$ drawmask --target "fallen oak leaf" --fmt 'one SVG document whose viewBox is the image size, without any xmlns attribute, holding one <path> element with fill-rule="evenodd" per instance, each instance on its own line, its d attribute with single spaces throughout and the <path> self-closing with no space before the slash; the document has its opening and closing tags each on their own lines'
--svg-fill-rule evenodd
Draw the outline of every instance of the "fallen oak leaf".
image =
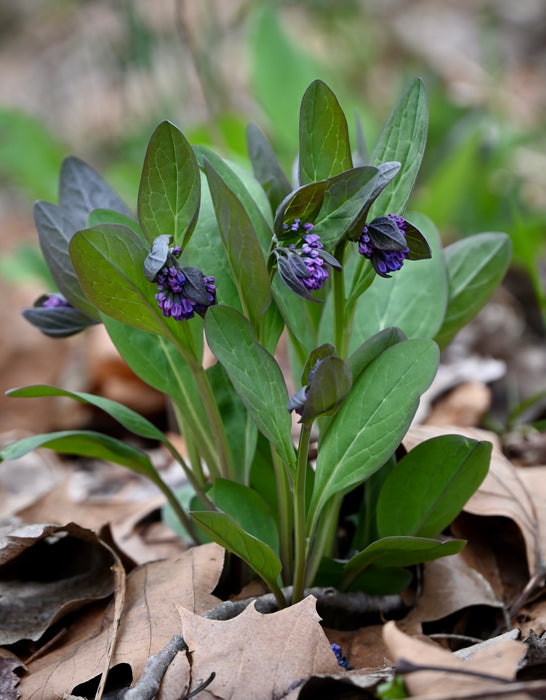
<svg viewBox="0 0 546 700">
<path fill-rule="evenodd" d="M 26 525 L 16 524 L 4 529 L 0 538 L 0 614 L 2 621 L 0 632 L 0 644 L 8 645 L 26 639 L 37 641 L 56 620 L 90 602 L 102 599 L 110 595 L 113 589 L 113 578 L 110 568 L 114 562 L 112 550 L 104 545 L 95 533 L 71 522 L 64 526 L 44 524 Z"/>
<path fill-rule="evenodd" d="M 486 578 L 474 568 L 469 567 L 460 553 L 434 561 L 425 563 L 424 568 L 422 590 L 416 605 L 404 619 L 403 624 L 405 630 L 417 623 L 428 622 L 439 620 L 455 612 L 471 606 L 484 605 L 502 609 L 503 603 L 498 599 Z"/>
<path fill-rule="evenodd" d="M 220 602 L 210 591 L 216 587 L 223 568 L 224 549 L 213 543 L 190 549 L 174 559 L 149 563 L 135 569 L 127 578 L 125 605 L 121 619 L 116 646 L 113 653 L 110 672 L 125 665 L 133 680 L 141 676 L 148 658 L 162 649 L 172 636 L 181 630 L 174 604 L 179 602 L 200 615 Z M 81 694 L 80 687 L 92 680 L 97 688 L 104 665 L 113 613 L 111 605 L 105 616 L 105 609 L 91 611 L 87 617 L 77 621 L 68 629 L 65 642 L 28 665 L 29 675 L 22 679 L 21 684 L 24 700 L 57 700 L 65 693 Z M 180 653 L 169 667 L 157 700 L 179 700 L 184 685 L 188 682 L 189 666 L 186 658 Z"/>
<path fill-rule="evenodd" d="M 267 615 L 257 612 L 253 604 L 249 605 L 239 616 L 227 621 L 210 620 L 195 614 L 177 604 L 182 624 L 182 632 L 191 656 L 192 685 L 197 685 L 215 673 L 215 678 L 200 695 L 201 700 L 225 700 L 243 697 L 247 700 L 276 697 L 282 698 L 297 697 L 291 694 L 312 675 L 339 672 L 338 662 L 320 625 L 314 598 L 309 596 L 297 604 Z"/>
<path fill-rule="evenodd" d="M 14 671 L 20 668 L 24 668 L 23 664 L 15 658 L 9 658 L 0 656 L 0 697 L 3 700 L 16 700 L 21 696 L 16 686 L 19 684 L 20 678 Z"/>
<path fill-rule="evenodd" d="M 489 693 L 504 686 L 506 682 L 514 679 L 520 662 L 526 652 L 525 644 L 514 640 L 502 638 L 494 644 L 492 639 L 489 644 L 480 647 L 467 661 L 463 661 L 454 654 L 432 643 L 411 637 L 399 630 L 393 620 L 384 625 L 384 639 L 392 657 L 395 661 L 395 670 L 399 669 L 404 675 L 405 684 L 412 696 L 428 697 L 437 694 L 439 687 L 451 697 L 455 697 L 457 693 L 466 691 L 479 692 L 484 699 Z"/>
</svg>

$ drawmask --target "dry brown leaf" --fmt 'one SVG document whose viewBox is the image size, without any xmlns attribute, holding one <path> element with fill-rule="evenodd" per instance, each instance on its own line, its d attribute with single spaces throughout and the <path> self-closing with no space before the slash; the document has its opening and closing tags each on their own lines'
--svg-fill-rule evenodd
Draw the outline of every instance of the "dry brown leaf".
<svg viewBox="0 0 546 700">
<path fill-rule="evenodd" d="M 20 695 L 16 687 L 19 683 L 19 677 L 14 671 L 22 667 L 22 663 L 16 660 L 17 659 L 0 657 L 0 698 L 3 700 L 17 700 Z"/>
<path fill-rule="evenodd" d="M 524 643 L 512 640 L 501 639 L 496 643 L 492 643 L 482 647 L 467 661 L 462 661 L 453 654 L 434 644 L 410 637 L 399 630 L 394 622 L 390 621 L 384 627 L 384 638 L 387 646 L 396 662 L 404 659 L 418 666 L 434 666 L 461 671 L 470 671 L 487 674 L 506 680 L 514 680 L 518 664 L 527 651 Z M 457 693 L 468 691 L 479 692 L 486 698 L 489 691 L 506 687 L 505 682 L 482 678 L 457 672 L 427 670 L 409 673 L 404 675 L 405 684 L 412 696 L 427 697 L 441 694 L 448 698 L 457 697 Z M 526 698 L 526 694 L 511 697 Z"/>
<path fill-rule="evenodd" d="M 38 450 L 30 453 L 15 461 L 9 460 L 0 463 L 0 521 L 12 516 L 22 509 L 28 507 L 53 488 L 66 476 L 66 472 L 57 456 L 52 452 L 44 450 Z M 14 432 L 0 436 L 0 443 L 4 445 L 14 442 L 24 436 Z M 33 522 L 53 522 L 56 519 L 42 518 Z M 65 522 L 72 518 L 64 518 Z"/>
<path fill-rule="evenodd" d="M 68 474 L 64 481 L 44 495 L 31 505 L 17 512 L 18 517 L 28 523 L 43 522 L 55 522 L 62 513 L 63 521 L 70 520 L 76 521 L 82 526 L 99 532 L 106 523 L 110 525 L 113 537 L 118 547 L 139 564 L 162 558 L 175 557 L 186 548 L 182 540 L 160 523 L 148 523 L 148 516 L 162 506 L 166 499 L 161 495 L 143 500 L 133 500 L 130 493 L 118 495 L 102 502 L 91 502 L 87 499 L 82 501 L 80 496 L 76 496 L 72 487 L 73 474 Z"/>
<path fill-rule="evenodd" d="M 182 623 L 182 631 L 191 655 L 192 688 L 204 681 L 214 672 L 215 677 L 211 684 L 199 695 L 200 700 L 255 700 L 275 697 L 289 698 L 309 676 L 315 674 L 339 672 L 339 666 L 324 632 L 319 623 L 315 598 L 309 596 L 298 604 L 268 615 L 258 613 L 252 603 L 239 616 L 227 621 L 210 620 L 199 616 L 181 606 L 177 606 Z"/>
<path fill-rule="evenodd" d="M 38 640 L 53 622 L 87 603 L 106 597 L 112 592 L 113 586 L 111 567 L 114 562 L 110 549 L 103 546 L 96 534 L 70 522 L 67 526 L 47 525 L 16 525 L 3 532 L 0 538 L 0 615 L 2 622 L 0 633 L 0 644 L 11 644 L 24 639 Z"/>
<path fill-rule="evenodd" d="M 162 649 L 172 636 L 180 631 L 180 622 L 174 606 L 178 603 L 200 615 L 221 602 L 209 592 L 216 587 L 223 568 L 224 549 L 212 543 L 191 549 L 174 559 L 149 563 L 138 568 L 128 576 L 124 608 L 115 649 L 112 658 L 112 665 L 129 664 L 134 682 L 140 677 L 148 658 Z M 57 700 L 66 692 L 70 693 L 81 684 L 100 675 L 103 669 L 113 611 L 111 605 L 106 616 L 103 609 L 94 612 L 73 624 L 64 640 L 47 654 L 28 664 L 29 675 L 22 679 L 21 688 L 25 700 Z M 188 679 L 189 667 L 186 659 L 180 655 L 168 670 L 165 683 L 157 700 L 178 700 Z M 172 694 L 166 693 L 168 688 L 172 688 Z"/>
<path fill-rule="evenodd" d="M 490 407 L 492 393 L 488 386 L 478 381 L 467 381 L 455 387 L 433 405 L 425 423 L 434 426 L 453 425 L 473 427 L 479 424 L 481 420 Z"/>
<path fill-rule="evenodd" d="M 477 571 L 466 563 L 461 555 L 457 554 L 424 564 L 423 586 L 422 593 L 416 605 L 404 619 L 404 629 L 416 623 L 435 621 L 443 618 L 457 611 L 473 605 L 485 605 L 502 608 L 503 604 L 497 597 L 488 580 Z"/>
<path fill-rule="evenodd" d="M 500 450 L 496 436 L 491 433 L 475 429 L 444 426 L 440 428 L 432 426 L 417 426 L 410 429 L 404 441 L 404 445 L 408 451 L 424 440 L 443 434 L 458 433 L 474 439 L 492 441 L 493 447 L 490 470 L 480 487 L 465 505 L 464 512 L 482 516 L 501 516 L 509 518 L 517 524 L 524 538 L 529 569 L 532 575 L 543 560 L 541 543 L 546 539 L 546 520 L 539 528 L 537 507 L 532 494 L 526 487 L 522 477 L 523 471 L 513 466 L 504 456 Z"/>
</svg>

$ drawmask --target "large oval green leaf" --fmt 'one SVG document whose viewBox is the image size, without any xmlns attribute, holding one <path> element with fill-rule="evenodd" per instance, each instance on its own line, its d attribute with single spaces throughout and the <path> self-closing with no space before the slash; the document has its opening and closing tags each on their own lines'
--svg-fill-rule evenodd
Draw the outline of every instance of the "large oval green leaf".
<svg viewBox="0 0 546 700">
<path fill-rule="evenodd" d="M 247 532 L 232 518 L 225 513 L 207 512 L 191 512 L 191 516 L 203 531 L 227 550 L 237 555 L 251 567 L 269 586 L 273 590 L 279 590 L 277 581 L 282 568 L 281 561 L 271 547 Z"/>
<path fill-rule="evenodd" d="M 403 341 L 390 347 L 362 371 L 332 422 L 321 444 L 317 461 L 316 474 L 311 506 L 311 521 L 315 521 L 326 502 L 336 493 L 345 491 L 359 484 L 381 467 L 398 446 L 410 424 L 417 408 L 420 395 L 427 389 L 436 373 L 439 359 L 439 352 L 435 342 L 425 339 Z"/>
<path fill-rule="evenodd" d="M 300 112 L 299 141 L 299 176 L 301 184 L 323 180 L 352 168 L 352 159 L 346 118 L 333 92 L 322 80 L 315 80 L 309 86 L 303 96 Z"/>
<path fill-rule="evenodd" d="M 200 199 L 200 174 L 198 165 L 191 146 L 181 132 L 170 122 L 164 121 L 155 130 L 148 145 L 142 172 L 138 196 L 138 215 L 144 233 L 151 244 L 158 235 L 167 234 L 173 236 L 174 243 L 184 248 L 192 234 L 198 215 Z"/>
<path fill-rule="evenodd" d="M 206 316 L 205 327 L 207 341 L 213 353 L 224 367 L 235 389 L 260 431 L 270 440 L 285 463 L 293 467 L 295 463 L 295 456 L 291 436 L 291 419 L 287 408 L 288 394 L 282 373 L 279 366 L 271 354 L 255 341 L 251 325 L 243 316 L 236 311 L 227 307 L 216 306 L 209 309 Z"/>
<path fill-rule="evenodd" d="M 379 196 L 371 209 L 370 220 L 377 216 L 392 213 L 400 215 L 404 213 L 409 198 L 420 167 L 426 144 L 428 125 L 428 106 L 424 84 L 420 79 L 416 79 L 402 96 L 392 112 L 380 135 L 371 157 L 370 165 L 377 166 L 388 161 L 398 161 L 401 165 L 400 171 Z"/>
<path fill-rule="evenodd" d="M 449 298 L 444 321 L 435 338 L 442 349 L 446 346 L 460 329 L 466 325 L 479 311 L 485 304 L 504 276 L 510 263 L 512 247 L 510 239 L 506 234 L 490 232 L 478 234 L 454 243 L 445 249 L 444 254 L 449 283 Z"/>
<path fill-rule="evenodd" d="M 421 443 L 396 464 L 388 476 L 380 492 L 376 510 L 378 532 L 381 537 L 400 535 L 423 537 L 436 537 L 452 522 L 484 479 L 488 470 L 492 446 L 490 442 L 481 442 L 458 435 L 442 435 Z"/>
</svg>

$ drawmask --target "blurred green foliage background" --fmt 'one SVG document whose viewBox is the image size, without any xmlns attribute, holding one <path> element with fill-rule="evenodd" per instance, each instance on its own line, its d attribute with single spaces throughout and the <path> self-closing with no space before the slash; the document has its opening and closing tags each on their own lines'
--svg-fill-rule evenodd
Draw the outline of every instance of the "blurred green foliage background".
<svg viewBox="0 0 546 700">
<path fill-rule="evenodd" d="M 60 161 L 67 152 L 79 155 L 100 171 L 133 206 L 141 163 L 148 138 L 156 124 L 167 117 L 179 126 L 191 142 L 209 145 L 236 162 L 247 164 L 244 128 L 252 118 L 265 130 L 289 173 L 297 153 L 297 118 L 302 93 L 313 78 L 322 78 L 334 90 L 347 114 L 359 113 L 369 145 L 406 84 L 417 75 L 424 79 L 430 103 L 429 145 L 410 207 L 431 216 L 446 242 L 480 231 L 504 230 L 513 238 L 514 265 L 524 269 L 544 316 L 546 303 L 540 269 L 546 253 L 546 151 L 545 147 L 546 59 L 546 8 L 540 1 L 462 0 L 312 0 L 265 2 L 258 0 L 173 0 L 141 1 L 25 0 L 15 3 L 0 1 L 0 270 L 11 278 L 42 269 L 32 241 L 30 202 L 42 198 L 55 201 Z M 14 219 L 25 222 L 23 227 L 13 225 Z"/>
</svg>

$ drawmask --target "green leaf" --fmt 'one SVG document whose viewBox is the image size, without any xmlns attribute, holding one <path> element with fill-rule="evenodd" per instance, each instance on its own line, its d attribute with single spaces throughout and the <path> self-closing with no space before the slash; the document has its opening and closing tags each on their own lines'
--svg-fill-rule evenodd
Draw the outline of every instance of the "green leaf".
<svg viewBox="0 0 546 700">
<path fill-rule="evenodd" d="M 377 333 L 363 343 L 348 357 L 347 362 L 352 372 L 354 381 L 360 375 L 363 370 L 385 350 L 390 347 L 407 339 L 403 332 L 398 327 L 388 327 Z"/>
<path fill-rule="evenodd" d="M 272 227 L 272 218 L 271 207 L 264 191 L 259 183 L 249 172 L 233 163 L 229 163 L 209 149 L 201 146 L 194 146 L 193 149 L 200 166 L 204 170 L 204 163 L 206 159 L 229 189 L 242 204 L 253 226 L 264 253 L 268 252 L 273 234 Z"/>
<path fill-rule="evenodd" d="M 424 85 L 420 79 L 416 79 L 402 96 L 391 114 L 380 135 L 371 157 L 370 164 L 375 166 L 388 161 L 397 161 L 402 165 L 399 173 L 380 195 L 373 206 L 370 215 L 370 220 L 380 215 L 391 213 L 403 215 L 419 170 L 425 148 L 428 128 L 428 107 Z"/>
<path fill-rule="evenodd" d="M 442 435 L 421 443 L 398 462 L 389 474 L 379 495 L 377 506 L 377 527 L 380 536 L 411 535 L 421 537 L 436 537 L 452 522 L 485 478 L 488 470 L 492 447 L 489 442 L 481 442 L 458 435 Z"/>
<path fill-rule="evenodd" d="M 62 396 L 69 397 L 83 403 L 95 406 L 106 412 L 129 431 L 136 435 L 168 444 L 169 442 L 164 433 L 148 420 L 131 409 L 113 400 L 83 392 L 74 392 L 47 385 L 34 385 L 10 390 L 6 394 L 11 397 L 20 398 L 55 396 Z"/>
<path fill-rule="evenodd" d="M 436 336 L 436 340 L 442 349 L 451 341 L 458 331 L 474 318 L 487 301 L 506 273 L 511 259 L 511 241 L 505 233 L 479 233 L 446 247 L 444 254 L 449 283 L 449 298 L 444 321 Z"/>
<path fill-rule="evenodd" d="M 418 405 L 419 396 L 428 388 L 436 372 L 439 358 L 438 348 L 433 341 L 425 339 L 403 341 L 389 348 L 363 370 L 353 385 L 351 392 L 334 418 L 321 444 L 316 469 L 316 476 L 311 508 L 313 520 L 317 518 L 322 508 L 335 493 L 343 492 L 359 484 L 381 467 L 398 446 L 410 424 Z"/>
<path fill-rule="evenodd" d="M 246 134 L 248 151 L 255 177 L 262 186 L 268 197 L 274 212 L 279 204 L 292 189 L 290 182 L 278 160 L 274 151 L 264 134 L 254 122 L 250 122 L 247 127 Z"/>
<path fill-rule="evenodd" d="M 370 198 L 376 190 L 379 179 L 379 170 L 375 168 L 365 166 L 353 169 L 336 176 L 330 179 L 324 197 L 323 205 L 316 219 L 314 232 L 320 236 L 322 242 L 326 249 L 332 249 L 345 234 L 349 235 L 356 229 L 362 229 L 364 222 Z"/>
<path fill-rule="evenodd" d="M 83 289 L 98 309 L 115 319 L 144 330 L 160 334 L 165 333 L 159 310 L 154 300 L 155 286 L 146 279 L 143 272 L 144 261 L 149 251 L 145 243 L 128 227 L 117 224 L 103 224 L 90 229 L 86 229 L 75 234 L 70 243 L 70 251 L 73 264 Z"/>
<path fill-rule="evenodd" d="M 191 516 L 201 529 L 215 541 L 247 563 L 269 586 L 272 590 L 278 588 L 277 580 L 282 568 L 280 559 L 271 547 L 248 533 L 232 518 L 224 513 L 206 512 L 191 512 Z"/>
<path fill-rule="evenodd" d="M 70 215 L 75 224 L 75 228 L 73 232 L 86 226 L 89 214 L 94 209 L 109 209 L 117 211 L 131 218 L 132 213 L 118 195 L 91 166 L 74 156 L 68 156 L 63 161 L 60 174 L 59 193 L 60 207 Z"/>
<path fill-rule="evenodd" d="M 42 252 L 57 287 L 71 305 L 91 318 L 98 319 L 98 311 L 85 295 L 82 289 L 76 273 L 73 267 L 69 252 L 69 242 L 78 228 L 77 223 L 71 218 L 70 214 L 59 207 L 48 202 L 39 201 L 35 203 L 33 213 Z"/>
<path fill-rule="evenodd" d="M 218 226 L 243 307 L 253 326 L 257 328 L 260 315 L 265 312 L 271 301 L 269 278 L 262 250 L 252 223 L 243 205 L 206 159 L 205 170 L 215 210 Z"/>
<path fill-rule="evenodd" d="M 346 588 L 359 574 L 372 565 L 378 568 L 392 568 L 405 567 L 458 553 L 467 542 L 463 540 L 456 540 L 440 541 L 428 538 L 398 536 L 385 538 L 375 541 L 364 550 L 350 559 L 344 567 L 344 580 L 341 585 L 342 589 Z"/>
<path fill-rule="evenodd" d="M 164 337 L 135 328 L 107 316 L 103 315 L 103 322 L 112 341 L 121 355 L 133 372 L 152 387 L 170 397 L 180 409 L 191 434 L 184 437 L 195 441 L 203 455 L 213 459 L 216 452 L 208 421 L 194 377 L 187 363 L 173 344 Z M 195 318 L 190 321 L 202 337 L 202 324 Z"/>
<path fill-rule="evenodd" d="M 200 172 L 192 148 L 181 132 L 170 122 L 164 121 L 155 130 L 148 145 L 143 167 L 138 196 L 138 214 L 141 225 L 147 239 L 150 243 L 161 234 L 173 235 L 174 244 L 185 247 L 194 229 L 198 215 L 200 199 Z"/>
<path fill-rule="evenodd" d="M 300 219 L 302 224 L 307 223 L 313 223 L 323 204 L 326 189 L 329 184 L 327 180 L 310 183 L 299 188 L 288 195 L 279 206 L 276 212 L 274 223 L 274 229 L 278 239 L 295 235 L 289 229 L 285 231 L 283 226 L 286 224 L 290 227 L 296 218 Z"/>
<path fill-rule="evenodd" d="M 93 227 L 100 224 L 116 223 L 124 225 L 130 228 L 142 238 L 145 239 L 140 226 L 136 220 L 117 211 L 103 208 L 104 209 L 95 209 L 90 212 L 87 222 L 86 227 Z"/>
<path fill-rule="evenodd" d="M 227 307 L 216 306 L 209 309 L 205 321 L 206 336 L 209 347 L 224 367 L 236 391 L 259 429 L 272 443 L 284 462 L 291 467 L 295 467 L 295 455 L 291 437 L 291 419 L 287 409 L 288 394 L 282 373 L 279 366 L 271 354 L 255 341 L 250 323 L 238 312 Z"/>
<path fill-rule="evenodd" d="M 341 358 L 333 356 L 323 358 L 316 368 L 311 382 L 300 422 L 309 424 L 321 415 L 332 415 L 340 406 L 351 389 L 352 381 L 352 373 L 349 367 Z"/>
<path fill-rule="evenodd" d="M 351 340 L 351 350 L 359 346 L 362 342 L 382 329 L 393 326 L 400 328 L 408 338 L 423 337 L 434 337 L 443 322 L 447 304 L 448 284 L 442 255 L 440 238 L 433 224 L 426 217 L 416 214 L 410 218 L 425 235 L 432 249 L 432 257 L 426 260 L 406 261 L 402 269 L 394 273 L 390 279 L 377 276 L 367 291 L 362 295 L 357 303 L 353 333 Z"/>
<path fill-rule="evenodd" d="M 352 162 L 347 123 L 345 116 L 334 94 L 328 86 L 320 80 L 314 80 L 307 89 L 302 100 L 300 112 L 299 143 L 299 178 L 301 184 L 323 180 L 352 168 Z"/>
<path fill-rule="evenodd" d="M 221 363 L 216 363 L 207 370 L 207 377 L 225 428 L 226 433 L 229 437 L 229 445 L 235 472 L 235 479 L 240 483 L 248 485 L 250 470 L 256 449 L 258 433 L 256 426 L 250 417 L 248 412 L 235 391 Z"/>
<path fill-rule="evenodd" d="M 267 545 L 278 554 L 279 550 L 279 541 L 277 527 L 267 502 L 253 489 L 238 483 L 218 477 L 214 483 L 212 488 L 208 491 L 208 495 L 217 508 L 233 518 L 243 530 Z"/>
<path fill-rule="evenodd" d="M 0 452 L 0 460 L 14 460 L 37 448 L 43 447 L 51 449 L 64 454 L 73 454 L 110 461 L 124 466 L 155 481 L 157 480 L 157 474 L 147 455 L 143 452 L 121 441 L 104 434 L 92 431 L 59 431 L 50 433 L 31 436 L 6 446 Z"/>
</svg>

